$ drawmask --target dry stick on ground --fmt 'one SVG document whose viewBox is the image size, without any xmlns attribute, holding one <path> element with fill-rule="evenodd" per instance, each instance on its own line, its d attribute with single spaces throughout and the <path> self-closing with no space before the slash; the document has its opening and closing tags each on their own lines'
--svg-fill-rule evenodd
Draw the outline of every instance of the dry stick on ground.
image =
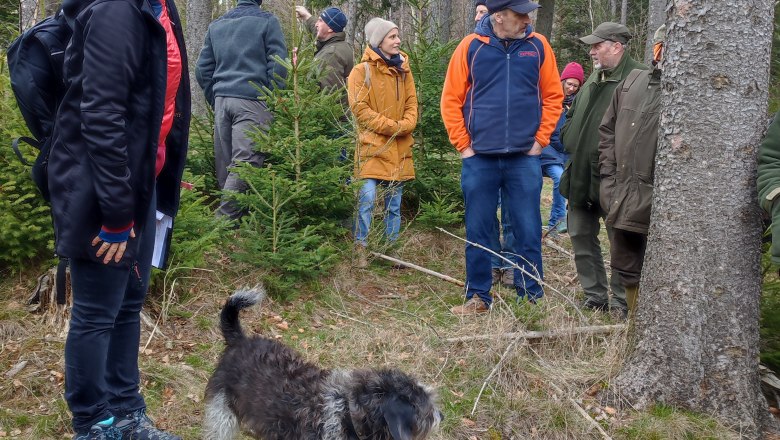
<svg viewBox="0 0 780 440">
<path fill-rule="evenodd" d="M 371 252 L 371 254 L 375 256 L 409 268 L 411 268 L 427 274 L 441 279 L 452 283 L 462 287 L 466 285 L 461 281 L 454 278 L 434 271 L 417 265 L 412 263 L 408 262 L 392 257 L 376 252 Z"/>
<path fill-rule="evenodd" d="M 483 394 L 484 390 L 492 377 L 498 370 L 516 343 L 521 341 L 525 342 L 525 339 L 517 338 L 512 341 L 507 347 L 501 357 L 487 377 L 484 381 L 478 394 L 476 398 L 472 409 L 471 416 L 473 416 L 476 410 L 482 394 Z"/>
<path fill-rule="evenodd" d="M 572 305 L 582 321 L 584 322 L 588 322 L 588 320 L 574 301 L 566 295 L 559 291 L 536 276 L 530 273 L 512 261 L 496 252 L 481 245 L 467 240 L 449 232 L 438 226 L 437 229 L 444 233 L 453 237 L 466 243 L 484 250 L 500 258 L 511 265 L 511 267 L 519 270 L 524 274 L 535 280 L 542 286 L 552 291 L 565 299 L 568 303 Z"/>
<path fill-rule="evenodd" d="M 588 422 L 598 430 L 605 440 L 612 440 L 608 433 L 603 429 L 601 425 L 590 416 L 575 399 L 567 396 L 562 389 L 549 379 L 546 381 L 554 390 L 562 396 L 565 396 L 568 401 L 573 405 L 579 414 L 583 416 Z M 529 346 L 529 350 L 536 356 L 540 364 L 549 368 L 549 366 L 533 348 Z"/>
<path fill-rule="evenodd" d="M 545 241 L 544 239 L 544 244 L 553 249 L 558 251 L 562 253 L 570 258 L 574 258 L 574 255 L 550 239 L 546 239 Z"/>
<path fill-rule="evenodd" d="M 444 340 L 449 343 L 474 341 L 481 340 L 508 339 L 521 339 L 525 340 L 532 339 L 536 339 L 555 338 L 578 335 L 586 335 L 607 334 L 625 329 L 627 325 L 621 324 L 615 325 L 606 325 L 582 327 L 577 327 L 569 329 L 561 329 L 541 331 L 514 332 L 495 335 L 479 335 L 448 338 Z"/>
</svg>

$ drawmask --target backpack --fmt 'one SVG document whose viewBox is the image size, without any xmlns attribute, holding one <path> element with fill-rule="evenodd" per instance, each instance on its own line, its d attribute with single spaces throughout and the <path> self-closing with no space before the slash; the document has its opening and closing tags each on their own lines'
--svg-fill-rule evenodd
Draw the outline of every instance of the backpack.
<svg viewBox="0 0 780 440">
<path fill-rule="evenodd" d="M 47 167 L 49 153 L 57 108 L 62 100 L 65 90 L 63 74 L 64 53 L 72 34 L 72 30 L 61 11 L 44 19 L 25 31 L 11 43 L 7 50 L 7 57 L 12 89 L 25 122 L 33 138 L 21 137 L 14 140 L 11 146 L 23 164 L 30 165 L 19 150 L 19 143 L 24 142 L 39 150 L 32 171 L 33 180 L 45 200 L 49 202 Z"/>
</svg>

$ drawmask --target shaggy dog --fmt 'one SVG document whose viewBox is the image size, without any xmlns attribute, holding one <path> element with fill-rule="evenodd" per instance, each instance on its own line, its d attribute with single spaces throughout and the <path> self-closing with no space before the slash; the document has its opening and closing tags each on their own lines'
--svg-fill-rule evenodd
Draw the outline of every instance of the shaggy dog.
<svg viewBox="0 0 780 440">
<path fill-rule="evenodd" d="M 441 414 L 437 408 L 433 391 L 402 372 L 394 369 L 325 370 L 304 360 L 298 353 L 278 341 L 264 337 L 246 337 L 238 321 L 239 311 L 260 301 L 265 293 L 261 290 L 237 291 L 228 300 L 221 313 L 221 328 L 227 347 L 206 388 L 206 406 L 204 426 L 204 440 L 233 440 L 240 429 L 257 440 L 424 440 L 441 420 Z"/>
</svg>

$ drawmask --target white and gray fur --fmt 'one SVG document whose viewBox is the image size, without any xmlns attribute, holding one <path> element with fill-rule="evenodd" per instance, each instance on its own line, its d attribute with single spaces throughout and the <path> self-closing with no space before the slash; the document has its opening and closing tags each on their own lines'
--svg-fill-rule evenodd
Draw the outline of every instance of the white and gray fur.
<svg viewBox="0 0 780 440">
<path fill-rule="evenodd" d="M 253 438 L 267 440 L 424 440 L 442 419 L 433 390 L 397 369 L 326 370 L 306 361 L 295 351 L 278 341 L 264 337 L 245 337 L 238 318 L 239 311 L 261 301 L 265 291 L 257 289 L 238 291 L 229 298 L 221 313 L 221 327 L 227 346 L 206 388 L 206 405 L 203 440 L 232 440 L 242 431 Z"/>
</svg>

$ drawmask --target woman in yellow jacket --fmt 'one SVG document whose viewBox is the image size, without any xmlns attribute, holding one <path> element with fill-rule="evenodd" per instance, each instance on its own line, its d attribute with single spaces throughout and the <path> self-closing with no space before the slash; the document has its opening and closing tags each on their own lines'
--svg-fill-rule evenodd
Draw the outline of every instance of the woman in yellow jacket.
<svg viewBox="0 0 780 440">
<path fill-rule="evenodd" d="M 358 139 L 355 156 L 355 177 L 362 181 L 355 231 L 357 265 L 364 268 L 367 263 L 365 257 L 368 234 L 378 187 L 384 189 L 385 223 L 385 236 L 390 243 L 396 240 L 400 230 L 400 209 L 403 183 L 414 178 L 412 154 L 413 139 L 412 134 L 418 119 L 418 105 L 414 82 L 406 56 L 400 50 L 400 39 L 397 26 L 392 22 L 378 18 L 374 18 L 366 24 L 365 35 L 369 45 L 365 50 L 361 62 L 354 67 L 348 79 L 348 95 L 350 108 L 357 120 Z"/>
</svg>

